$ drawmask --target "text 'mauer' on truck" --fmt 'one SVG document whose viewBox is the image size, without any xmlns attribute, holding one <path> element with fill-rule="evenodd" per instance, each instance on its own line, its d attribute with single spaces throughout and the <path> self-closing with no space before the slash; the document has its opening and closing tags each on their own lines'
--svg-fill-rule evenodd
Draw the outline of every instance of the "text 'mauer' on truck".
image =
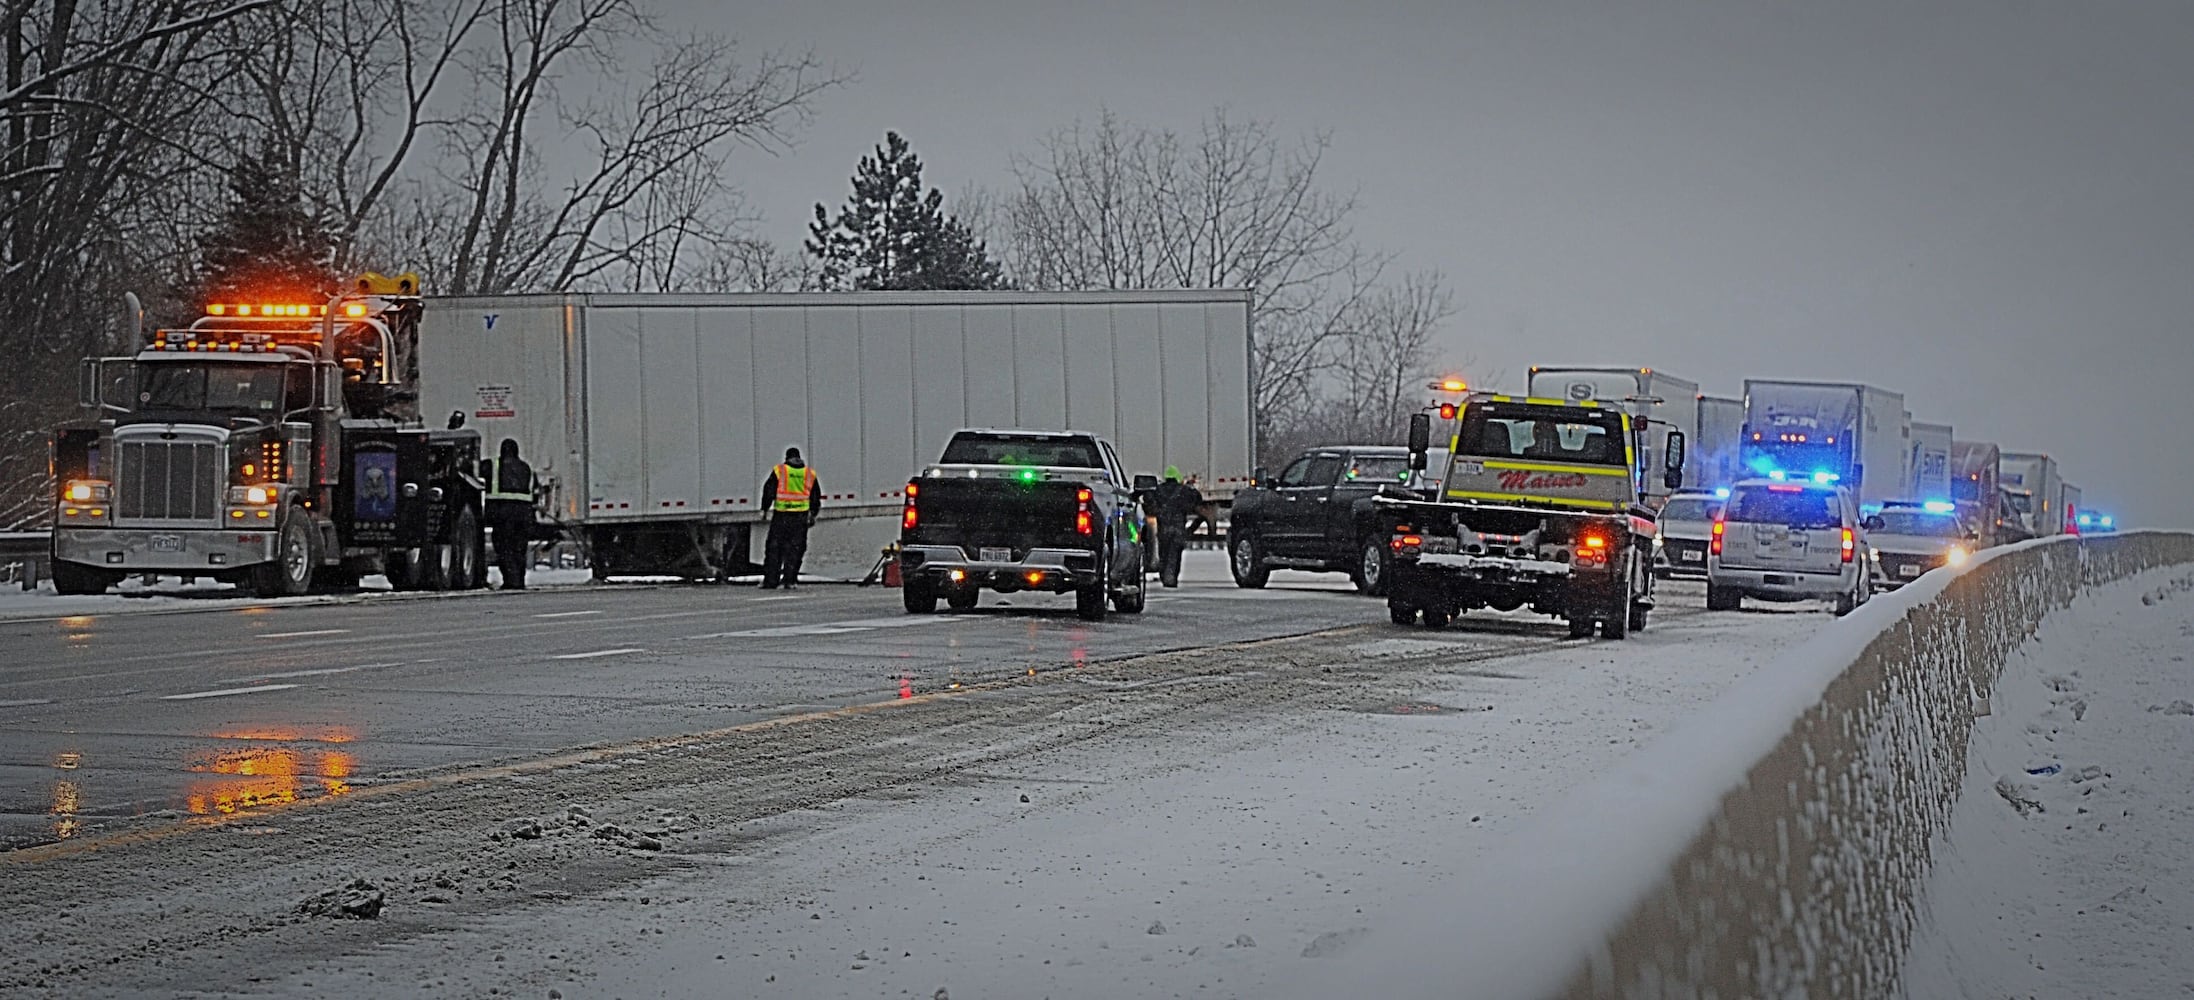
<svg viewBox="0 0 2194 1000">
<path fill-rule="evenodd" d="M 83 399 L 89 418 L 56 432 L 53 458 L 61 489 L 53 538 L 54 582 L 63 593 L 96 593 L 134 573 L 215 578 L 266 596 L 301 594 L 315 588 L 355 586 L 361 575 L 384 572 L 397 588 L 458 589 L 485 585 L 476 430 L 426 428 L 420 419 L 417 338 L 422 307 L 416 275 L 366 275 L 355 293 L 322 303 L 235 301 L 216 303 L 187 328 L 156 330 L 133 356 L 86 359 Z"/>
<path fill-rule="evenodd" d="M 1596 401 L 1473 394 L 1463 405 L 1438 499 L 1375 498 L 1393 556 L 1388 572 L 1387 597 L 1391 620 L 1440 628 L 1471 608 L 1511 611 L 1527 606 L 1539 613 L 1566 619 L 1572 637 L 1586 637 L 1596 629 L 1612 640 L 1644 627 L 1653 604 L 1652 543 L 1656 525 L 1652 496 L 1682 487 L 1686 434 L 1680 429 Z M 1412 418 L 1409 443 L 1414 465 L 1429 451 L 1430 415 L 1421 413 Z M 1650 481 L 1637 456 L 1650 439 L 1661 459 Z"/>
</svg>

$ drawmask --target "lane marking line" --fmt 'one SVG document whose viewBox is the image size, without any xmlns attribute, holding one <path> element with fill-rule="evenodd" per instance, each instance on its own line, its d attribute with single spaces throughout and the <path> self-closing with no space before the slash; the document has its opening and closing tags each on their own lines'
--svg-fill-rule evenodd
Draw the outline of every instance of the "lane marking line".
<svg viewBox="0 0 2194 1000">
<path fill-rule="evenodd" d="M 192 700 L 267 692 L 291 689 L 300 686 L 295 684 L 273 684 L 160 696 L 160 700 Z"/>
<path fill-rule="evenodd" d="M 531 617 L 538 619 L 552 619 L 599 615 L 605 613 L 600 610 L 582 610 L 564 612 L 536 614 Z"/>
<path fill-rule="evenodd" d="M 943 623 L 951 619 L 945 616 L 908 616 L 900 618 L 871 619 L 829 623 L 790 625 L 705 634 L 685 637 L 688 641 L 709 640 L 731 638 L 766 638 L 820 636 L 843 634 L 888 628 L 895 628 Z"/>
<path fill-rule="evenodd" d="M 333 668 L 318 668 L 257 675 L 251 680 L 269 680 L 341 674 L 363 670 L 399 666 L 397 662 L 388 662 Z"/>
<path fill-rule="evenodd" d="M 551 659 L 564 660 L 574 660 L 595 658 L 644 652 L 642 648 L 617 648 L 612 649 L 575 653 L 553 655 Z"/>
<path fill-rule="evenodd" d="M 53 703 L 51 699 L 22 699 L 18 700 L 0 700 L 0 709 L 37 706 Z"/>
<path fill-rule="evenodd" d="M 322 629 L 274 633 L 264 633 L 256 635 L 256 638 L 265 639 L 271 639 L 294 638 L 346 634 L 353 630 L 347 629 Z"/>
</svg>

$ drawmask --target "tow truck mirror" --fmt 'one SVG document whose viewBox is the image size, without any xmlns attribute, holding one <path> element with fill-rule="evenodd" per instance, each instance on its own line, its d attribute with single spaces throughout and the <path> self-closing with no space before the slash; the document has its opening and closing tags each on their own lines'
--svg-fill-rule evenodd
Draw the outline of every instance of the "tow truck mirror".
<svg viewBox="0 0 2194 1000">
<path fill-rule="evenodd" d="M 1271 478 L 1268 468 L 1259 466 L 1254 470 L 1252 478 L 1252 486 L 1268 486 Z"/>
<path fill-rule="evenodd" d="M 80 365 L 79 394 L 79 406 L 86 408 L 97 408 L 100 403 L 101 361 L 97 358 L 85 358 Z"/>
<path fill-rule="evenodd" d="M 1408 449 L 1410 456 L 1410 469 L 1420 471 L 1427 469 L 1427 454 L 1430 448 L 1431 432 L 1431 414 L 1419 412 L 1411 415 L 1408 431 Z"/>
<path fill-rule="evenodd" d="M 1682 432 L 1676 431 L 1669 434 L 1666 441 L 1664 468 L 1664 485 L 1671 490 L 1681 489 L 1684 479 L 1683 471 L 1686 455 L 1686 439 Z"/>
<path fill-rule="evenodd" d="M 1150 474 L 1137 474 L 1132 477 L 1132 490 L 1139 494 L 1155 490 L 1159 484 L 1159 480 L 1157 476 Z"/>
</svg>

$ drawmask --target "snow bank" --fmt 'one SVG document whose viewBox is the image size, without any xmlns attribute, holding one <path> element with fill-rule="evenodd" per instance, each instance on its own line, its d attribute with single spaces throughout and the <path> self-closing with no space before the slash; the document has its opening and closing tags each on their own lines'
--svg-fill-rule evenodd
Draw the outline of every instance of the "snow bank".
<svg viewBox="0 0 2194 1000">
<path fill-rule="evenodd" d="M 1943 828 L 1964 777 L 1967 739 L 2004 663 L 2050 610 L 2067 606 L 2083 588 L 2162 565 L 2194 561 L 2194 534 L 2128 534 L 2110 538 L 2041 540 L 1990 553 L 1960 574 L 1938 573 L 1873 603 L 1794 651 L 1761 651 L 1771 662 L 1671 734 L 1538 816 L 1512 843 L 1455 883 L 1433 886 L 1328 980 L 1305 984 L 1306 995 L 1365 989 L 1384 996 L 1699 996 L 1888 995 L 1895 987 L 1933 837 Z"/>
</svg>

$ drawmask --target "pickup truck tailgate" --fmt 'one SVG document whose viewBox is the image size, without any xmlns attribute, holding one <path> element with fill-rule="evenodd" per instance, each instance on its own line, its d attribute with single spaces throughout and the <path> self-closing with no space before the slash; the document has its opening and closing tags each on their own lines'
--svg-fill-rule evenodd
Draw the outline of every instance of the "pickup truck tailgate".
<svg viewBox="0 0 2194 1000">
<path fill-rule="evenodd" d="M 913 503 L 917 521 L 905 540 L 910 543 L 959 546 L 969 559 L 1015 560 L 1034 547 L 1091 547 L 1092 538 L 1078 531 L 1081 483 L 1066 481 L 1019 482 L 1014 480 L 939 477 L 917 479 Z M 1092 525 L 1093 532 L 1102 532 L 1102 522 Z"/>
</svg>

